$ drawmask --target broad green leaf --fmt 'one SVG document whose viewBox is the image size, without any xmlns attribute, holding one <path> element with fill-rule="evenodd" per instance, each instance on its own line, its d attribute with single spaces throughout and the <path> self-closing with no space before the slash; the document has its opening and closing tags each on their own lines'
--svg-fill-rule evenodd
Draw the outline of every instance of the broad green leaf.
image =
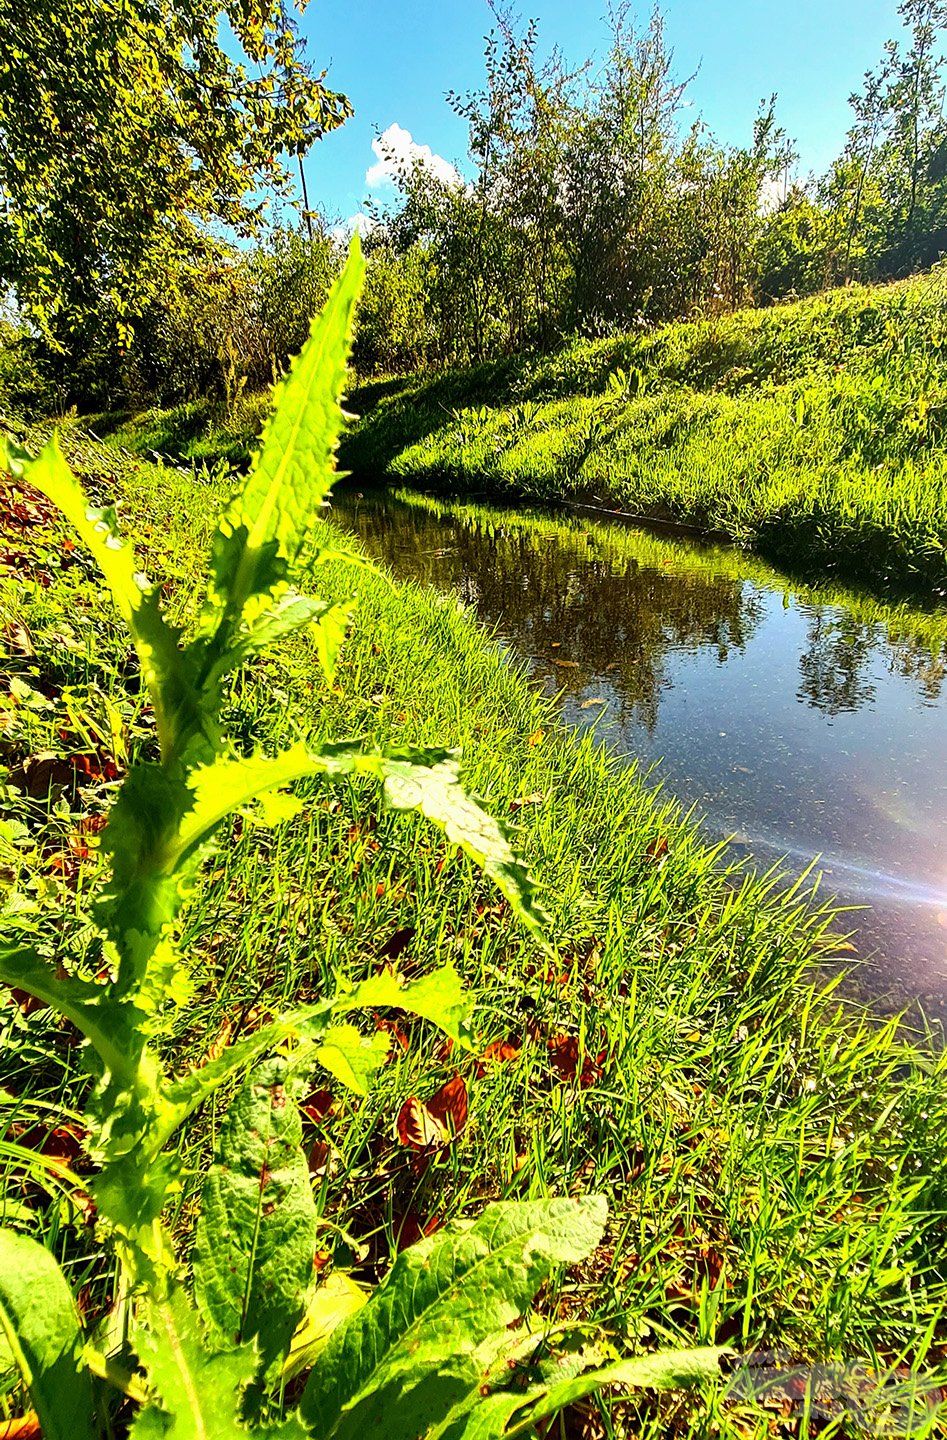
<svg viewBox="0 0 947 1440">
<path fill-rule="evenodd" d="M 212 668 L 208 682 L 215 682 L 256 654 L 260 653 L 279 639 L 319 620 L 330 608 L 327 602 L 286 591 L 271 608 L 263 612 L 250 627 L 246 628 Z"/>
<path fill-rule="evenodd" d="M 82 1358 L 82 1339 L 77 1311 L 63 1273 L 49 1251 L 31 1239 L 0 1228 L 0 1326 L 40 1421 L 45 1440 L 93 1440 L 93 1403 L 91 1378 Z"/>
<path fill-rule="evenodd" d="M 242 617 L 253 621 L 265 598 L 278 595 L 305 554 L 315 519 L 329 489 L 334 474 L 334 454 L 344 420 L 338 400 L 344 383 L 355 303 L 361 288 L 364 265 L 356 236 L 345 268 L 333 287 L 323 310 L 313 321 L 309 340 L 274 395 L 274 409 L 263 431 L 261 445 L 244 484 L 222 515 L 212 547 L 209 591 L 201 629 L 206 636 L 216 632 L 219 653 L 229 648 Z"/>
<path fill-rule="evenodd" d="M 459 974 L 449 962 L 439 969 L 408 983 L 392 971 L 385 969 L 361 982 L 348 991 L 339 991 L 336 1003 L 337 1010 L 398 1008 L 433 1022 L 456 1042 L 470 1047 L 472 1002 L 469 992 L 465 992 Z"/>
<path fill-rule="evenodd" d="M 178 643 L 179 635 L 163 618 L 159 605 L 160 591 L 137 572 L 134 553 L 122 542 L 112 510 L 91 508 L 60 447 L 58 437 L 55 433 L 36 459 L 23 467 L 24 478 L 58 507 L 91 552 L 132 635 L 153 705 L 162 748 L 170 748 L 176 734 L 193 726 L 196 718 L 196 696 L 187 676 Z"/>
<path fill-rule="evenodd" d="M 134 1338 L 138 1356 L 145 1369 L 154 1399 L 139 1413 L 131 1429 L 132 1440 L 232 1440 L 241 1433 L 238 1417 L 242 1393 L 256 1370 L 255 1348 L 247 1344 L 223 1353 L 208 1352 L 197 1316 L 179 1285 L 174 1287 L 164 1302 L 149 1297 L 142 1300 Z"/>
<path fill-rule="evenodd" d="M 346 1271 L 333 1269 L 326 1279 L 313 1290 L 309 1298 L 304 1315 L 294 1335 L 281 1374 L 284 1381 L 290 1381 L 303 1371 L 310 1368 L 334 1331 L 345 1320 L 366 1304 L 370 1293 L 369 1288 L 353 1281 Z"/>
<path fill-rule="evenodd" d="M 444 1419 L 481 1381 L 486 1362 L 484 1347 L 526 1311 L 535 1294 L 556 1265 L 584 1260 L 600 1241 L 607 1213 L 604 1198 L 492 1204 L 473 1225 L 447 1229 L 409 1248 L 398 1257 L 388 1277 L 363 1308 L 336 1330 L 316 1363 L 301 1399 L 300 1414 L 321 1439 L 355 1440 L 366 1433 L 384 1433 L 387 1440 L 413 1440 Z"/>
<path fill-rule="evenodd" d="M 272 1059 L 250 1074 L 227 1113 L 214 1162 L 206 1176 L 196 1236 L 194 1273 L 195 1295 L 200 1311 L 216 1331 L 221 1345 L 229 1347 L 255 1338 L 264 1372 L 284 1357 L 302 1312 L 312 1279 L 318 1220 L 306 1159 L 301 1150 L 302 1121 L 284 1060 Z"/>
<path fill-rule="evenodd" d="M 340 1024 L 328 1029 L 314 1057 L 321 1066 L 348 1088 L 360 1095 L 367 1095 L 372 1077 L 388 1058 L 390 1047 L 390 1037 L 382 1031 L 366 1037 L 353 1024 Z"/>
<path fill-rule="evenodd" d="M 330 685 L 334 683 L 336 668 L 340 650 L 350 624 L 355 605 L 355 601 L 341 601 L 329 607 L 312 629 L 320 665 L 326 680 Z"/>
<path fill-rule="evenodd" d="M 221 1054 L 190 1073 L 167 1084 L 163 1092 L 167 1110 L 167 1123 L 159 1138 L 164 1143 L 183 1120 L 222 1085 L 293 1035 L 309 1042 L 321 1040 L 335 1010 L 335 1002 L 330 1000 L 307 1007 L 301 1007 L 255 1031 L 225 1048 Z"/>
<path fill-rule="evenodd" d="M 540 1335 L 531 1341 L 535 1355 L 501 1356 L 488 1377 L 468 1394 L 443 1423 L 431 1429 L 428 1440 L 511 1440 L 516 1435 L 537 1433 L 535 1427 L 570 1405 L 612 1386 L 661 1390 L 685 1388 L 720 1376 L 719 1362 L 726 1350 L 710 1348 L 660 1352 L 600 1366 L 601 1352 L 594 1346 L 566 1351 L 565 1355 L 543 1355 L 547 1343 Z"/>
</svg>

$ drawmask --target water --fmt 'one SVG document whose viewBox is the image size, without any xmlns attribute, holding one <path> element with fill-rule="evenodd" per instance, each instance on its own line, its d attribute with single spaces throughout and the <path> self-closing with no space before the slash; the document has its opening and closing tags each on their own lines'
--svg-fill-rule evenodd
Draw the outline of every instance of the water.
<svg viewBox="0 0 947 1440">
<path fill-rule="evenodd" d="M 584 514 L 567 516 L 400 499 L 391 493 L 338 493 L 333 514 L 399 574 L 455 593 L 528 664 L 547 692 L 560 695 L 564 719 L 582 728 L 594 725 L 616 751 L 636 757 L 672 795 L 699 811 L 712 837 L 733 836 L 736 850 L 764 867 L 785 856 L 785 869 L 797 873 L 815 861 L 826 891 L 854 909 L 844 920 L 870 984 L 897 999 L 920 995 L 929 1008 L 947 1008 L 947 616 L 923 616 L 837 592 L 808 591 L 735 549 L 682 540 Z"/>
</svg>

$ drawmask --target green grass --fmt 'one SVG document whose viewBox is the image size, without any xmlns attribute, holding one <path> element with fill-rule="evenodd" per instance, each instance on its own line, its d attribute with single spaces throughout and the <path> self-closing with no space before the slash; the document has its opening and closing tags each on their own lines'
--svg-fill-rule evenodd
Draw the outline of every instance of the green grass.
<svg viewBox="0 0 947 1440">
<path fill-rule="evenodd" d="M 362 476 L 391 476 L 455 492 L 550 500 L 598 500 L 631 512 L 721 531 L 774 559 L 872 584 L 944 589 L 947 571 L 947 271 L 885 287 L 853 287 L 785 306 L 668 327 L 642 336 L 574 343 L 550 357 L 515 359 L 447 375 L 364 386 L 350 402 L 365 417 L 346 445 L 345 463 Z"/>
<path fill-rule="evenodd" d="M 466 781 L 500 813 L 524 796 L 541 797 L 516 811 L 521 843 L 543 884 L 559 953 L 547 961 L 520 931 L 487 883 L 421 824 L 380 811 L 370 788 L 308 786 L 303 813 L 276 832 L 237 823 L 186 914 L 184 944 L 204 982 L 174 1042 L 180 1066 L 291 997 L 321 995 L 335 971 L 358 974 L 384 963 L 395 939 L 407 941 L 398 966 L 414 974 L 452 957 L 476 994 L 480 1041 L 512 1040 L 518 1054 L 500 1064 L 449 1054 L 419 1021 L 367 1101 L 336 1093 L 331 1114 L 311 1127 L 318 1200 L 326 1217 L 367 1247 L 359 1273 L 383 1274 L 400 1232 L 476 1210 L 489 1197 L 604 1191 L 613 1213 L 606 1245 L 547 1302 L 605 1328 L 622 1348 L 715 1339 L 804 1360 L 862 1359 L 882 1375 L 899 1364 L 935 1371 L 947 1345 L 947 1058 L 934 1046 L 841 1000 L 816 966 L 834 947 L 826 912 L 776 878 L 752 879 L 728 867 L 677 809 L 594 742 L 575 737 L 454 601 L 359 571 L 360 610 L 332 694 L 323 689 L 310 645 L 301 640 L 234 684 L 231 719 L 248 742 L 362 733 L 384 740 L 462 745 Z M 84 560 L 39 516 L 8 533 L 0 615 L 7 650 L 2 759 L 12 775 L 28 754 L 88 754 L 96 763 L 52 806 L 7 787 L 3 836 L 6 924 L 55 930 L 67 957 L 87 944 L 82 900 L 99 862 L 85 817 L 105 810 L 111 793 L 102 761 L 151 746 L 152 728 L 119 627 Z M 78 456 L 99 497 L 114 496 L 151 572 L 172 577 L 175 611 L 185 618 L 194 602 L 193 560 L 219 498 L 216 485 L 178 469 L 124 461 L 86 445 Z M 35 1157 L 42 1144 L 15 1117 L 54 1131 L 60 1105 L 77 1104 L 84 1081 L 71 1034 L 8 1003 L 2 1012 L 7 1135 Z M 34 1225 L 90 1286 L 92 1312 L 110 1300 L 108 1253 L 70 1207 L 50 1198 L 21 1155 L 0 1153 L 8 1199 L 31 1207 Z M 426 1097 L 458 1069 L 468 1080 L 470 1123 L 425 1171 L 393 1139 L 394 1116 L 406 1096 Z M 757 1405 L 717 1394 L 641 1405 L 631 1427 L 635 1435 L 775 1433 Z M 187 1132 L 182 1151 L 189 1168 L 176 1222 L 183 1230 L 224 1100 Z M 561 1079 L 549 1043 L 564 1034 L 577 1042 L 589 1083 Z M 351 1241 L 327 1228 L 325 1250 L 351 1260 Z M 329 589 L 352 583 L 341 571 L 329 573 Z"/>
</svg>

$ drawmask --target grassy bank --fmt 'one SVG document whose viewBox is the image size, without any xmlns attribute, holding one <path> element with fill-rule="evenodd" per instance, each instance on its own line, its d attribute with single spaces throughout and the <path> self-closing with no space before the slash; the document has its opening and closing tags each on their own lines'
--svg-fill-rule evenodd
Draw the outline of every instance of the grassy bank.
<svg viewBox="0 0 947 1440">
<path fill-rule="evenodd" d="M 466 779 L 498 812 L 512 812 L 552 913 L 558 956 L 547 961 L 517 927 L 491 887 L 425 827 L 378 810 L 376 793 L 358 784 L 304 789 L 305 809 L 275 832 L 239 823 L 185 917 L 186 949 L 213 979 L 187 1009 L 173 1049 L 177 1064 L 196 1058 L 292 996 L 321 995 L 334 971 L 357 975 L 394 959 L 409 974 L 455 958 L 477 999 L 478 1055 L 449 1054 L 424 1025 L 406 1026 L 382 1083 L 367 1100 L 321 1093 L 310 1108 L 311 1171 L 328 1228 L 325 1252 L 369 1280 L 383 1272 L 393 1250 L 424 1228 L 476 1210 L 487 1197 L 604 1191 L 612 1211 L 608 1240 L 589 1267 L 567 1277 L 553 1302 L 564 1313 L 602 1324 L 621 1349 L 716 1338 L 747 1352 L 778 1350 L 786 1360 L 860 1361 L 829 1382 L 839 1402 L 905 1367 L 936 1371 L 947 1343 L 947 1060 L 839 1002 L 814 967 L 832 946 L 825 915 L 775 882 L 730 875 L 681 815 L 591 740 L 574 738 L 454 602 L 359 571 L 359 610 L 332 693 L 321 686 L 311 645 L 301 640 L 233 685 L 233 726 L 250 742 L 363 734 L 383 740 L 462 745 Z M 116 621 L 65 529 L 29 499 L 10 497 L 0 602 L 7 655 L 4 711 L 6 923 L 55 931 L 66 957 L 82 951 L 81 900 L 97 868 L 96 825 L 129 754 L 152 744 L 152 723 Z M 38 1009 L 4 1007 L 5 1215 L 44 1233 L 98 1308 L 109 1303 L 110 1264 L 54 1162 L 82 1166 L 80 1138 L 67 1130 L 84 1079 L 72 1035 Z M 178 615 L 186 618 L 194 602 L 193 557 L 220 496 L 185 471 L 123 461 L 91 445 L 80 456 L 101 498 L 114 497 L 150 571 L 171 578 Z M 639 1406 L 634 1434 L 773 1434 L 780 1415 L 721 1392 Z M 428 1097 L 459 1070 L 471 1097 L 467 1125 L 425 1170 L 391 1137 L 395 1113 L 408 1096 Z M 183 1146 L 188 1173 L 176 1223 L 184 1229 L 218 1110 L 194 1124 Z M 50 809 L 30 779 L 41 756 L 57 800 Z M 328 588 L 352 584 L 339 569 Z"/>
<path fill-rule="evenodd" d="M 771 557 L 881 585 L 891 581 L 941 589 L 947 582 L 947 336 L 942 319 L 947 298 L 947 271 L 886 287 L 853 287 L 790 305 L 669 327 L 639 336 L 577 343 L 550 357 L 517 359 L 464 372 L 363 387 L 351 403 L 364 417 L 345 449 L 346 464 L 364 476 L 389 475 L 452 491 L 545 499 L 594 499 L 623 509 L 719 530 Z"/>
</svg>

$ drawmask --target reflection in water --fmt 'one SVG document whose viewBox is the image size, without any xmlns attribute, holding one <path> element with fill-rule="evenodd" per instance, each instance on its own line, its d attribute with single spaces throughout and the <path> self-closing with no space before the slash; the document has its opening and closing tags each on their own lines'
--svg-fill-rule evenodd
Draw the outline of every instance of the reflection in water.
<svg viewBox="0 0 947 1440">
<path fill-rule="evenodd" d="M 559 694 L 566 719 L 582 727 L 595 725 L 616 749 L 660 765 L 661 780 L 683 803 L 697 805 L 714 835 L 734 835 L 737 848 L 765 865 L 782 855 L 798 870 L 817 858 L 827 887 L 846 903 L 873 907 L 851 917 L 862 954 L 875 954 L 887 978 L 913 992 L 947 998 L 947 778 L 944 763 L 947 738 L 947 613 L 913 615 L 840 593 L 801 591 L 776 572 L 735 550 L 662 538 L 641 529 L 602 521 L 431 502 L 384 492 L 362 496 L 342 491 L 336 496 L 335 515 L 399 573 L 455 593 L 519 655 L 526 657 L 548 692 Z"/>
</svg>

